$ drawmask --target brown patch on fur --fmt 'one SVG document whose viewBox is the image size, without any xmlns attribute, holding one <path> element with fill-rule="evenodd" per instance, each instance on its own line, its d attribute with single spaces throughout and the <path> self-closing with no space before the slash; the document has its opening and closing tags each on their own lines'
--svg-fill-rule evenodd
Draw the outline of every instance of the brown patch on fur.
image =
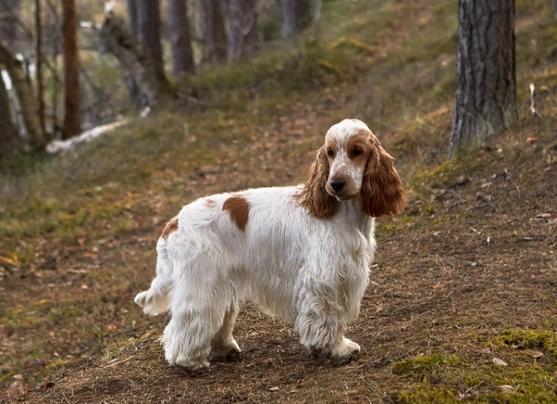
<svg viewBox="0 0 557 404">
<path fill-rule="evenodd" d="M 387 153 L 381 146 L 373 134 L 370 134 L 369 141 L 373 147 L 372 154 L 368 163 L 364 176 L 361 190 L 362 202 L 362 208 L 365 214 L 375 217 L 396 214 L 402 211 L 406 205 L 404 194 L 403 184 L 394 166 L 394 158 Z"/>
<path fill-rule="evenodd" d="M 173 218 L 165 225 L 165 226 L 161 235 L 161 238 L 167 240 L 170 234 L 178 230 L 178 216 L 177 216 Z"/>
<path fill-rule="evenodd" d="M 234 195 L 227 199 L 224 203 L 222 208 L 223 212 L 226 211 L 229 213 L 231 221 L 237 226 L 240 231 L 244 232 L 249 218 L 249 214 L 250 206 L 247 200 L 243 197 L 239 195 Z"/>
<path fill-rule="evenodd" d="M 212 208 L 216 206 L 216 202 L 212 199 L 208 198 L 204 200 L 206 201 L 205 202 L 207 206 L 207 207 Z"/>
<path fill-rule="evenodd" d="M 331 217 L 336 213 L 338 202 L 334 197 L 328 194 L 325 188 L 328 180 L 329 172 L 329 164 L 325 145 L 318 150 L 316 158 L 310 169 L 309 177 L 305 184 L 301 193 L 295 196 L 299 201 L 299 206 L 305 207 L 312 216 L 319 218 L 327 218 Z"/>
</svg>

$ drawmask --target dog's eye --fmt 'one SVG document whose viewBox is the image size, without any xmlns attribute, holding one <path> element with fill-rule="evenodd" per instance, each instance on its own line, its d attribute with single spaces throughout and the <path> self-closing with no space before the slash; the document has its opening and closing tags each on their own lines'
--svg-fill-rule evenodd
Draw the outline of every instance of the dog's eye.
<svg viewBox="0 0 557 404">
<path fill-rule="evenodd" d="M 329 157 L 333 157 L 334 153 L 333 150 L 329 149 L 327 152 L 327 154 Z"/>
<path fill-rule="evenodd" d="M 363 152 L 363 150 L 356 148 L 355 148 L 352 153 L 353 153 L 353 156 L 358 156 L 362 154 Z"/>
</svg>

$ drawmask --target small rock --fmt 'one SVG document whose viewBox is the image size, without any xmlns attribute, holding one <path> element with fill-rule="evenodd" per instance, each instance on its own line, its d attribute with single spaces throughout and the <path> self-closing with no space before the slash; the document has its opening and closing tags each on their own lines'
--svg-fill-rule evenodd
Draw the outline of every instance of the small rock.
<svg viewBox="0 0 557 404">
<path fill-rule="evenodd" d="M 498 358 L 493 358 L 492 360 L 494 364 L 501 366 L 508 366 L 508 363 Z"/>
</svg>

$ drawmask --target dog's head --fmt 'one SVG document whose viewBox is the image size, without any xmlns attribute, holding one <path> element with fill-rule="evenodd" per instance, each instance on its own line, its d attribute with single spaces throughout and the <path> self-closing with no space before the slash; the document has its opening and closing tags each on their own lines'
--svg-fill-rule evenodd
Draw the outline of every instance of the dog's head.
<svg viewBox="0 0 557 404">
<path fill-rule="evenodd" d="M 376 217 L 395 214 L 401 211 L 405 205 L 404 192 L 401 180 L 393 164 L 394 160 L 381 146 L 377 138 L 363 122 L 356 119 L 346 119 L 330 128 L 326 135 L 325 144 L 318 150 L 316 159 L 310 170 L 310 176 L 300 197 L 302 206 L 306 206 L 312 215 L 321 218 L 332 217 L 335 213 L 339 202 L 353 199 L 358 197 L 362 197 L 362 208 L 365 214 Z"/>
</svg>

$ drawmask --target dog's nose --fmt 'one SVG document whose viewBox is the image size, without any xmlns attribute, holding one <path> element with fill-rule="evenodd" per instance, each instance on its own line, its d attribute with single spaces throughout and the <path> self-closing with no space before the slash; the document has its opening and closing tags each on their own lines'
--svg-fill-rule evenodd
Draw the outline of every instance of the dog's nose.
<svg viewBox="0 0 557 404">
<path fill-rule="evenodd" d="M 331 180 L 330 181 L 330 185 L 335 192 L 340 192 L 344 187 L 346 183 L 346 180 L 344 179 L 333 179 Z"/>
</svg>

